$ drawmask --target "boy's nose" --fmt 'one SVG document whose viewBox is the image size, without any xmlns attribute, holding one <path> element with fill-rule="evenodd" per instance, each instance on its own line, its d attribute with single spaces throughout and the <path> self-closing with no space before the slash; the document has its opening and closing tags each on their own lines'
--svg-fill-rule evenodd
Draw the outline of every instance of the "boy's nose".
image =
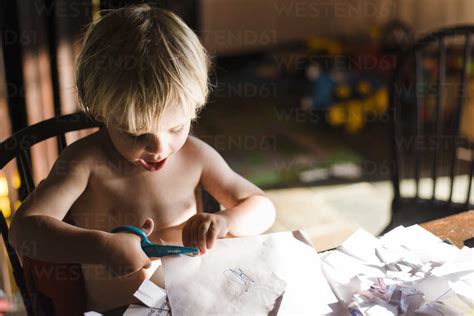
<svg viewBox="0 0 474 316">
<path fill-rule="evenodd" d="M 158 137 L 153 135 L 147 143 L 146 150 L 151 153 L 155 154 L 159 154 L 162 150 L 163 141 Z"/>
</svg>

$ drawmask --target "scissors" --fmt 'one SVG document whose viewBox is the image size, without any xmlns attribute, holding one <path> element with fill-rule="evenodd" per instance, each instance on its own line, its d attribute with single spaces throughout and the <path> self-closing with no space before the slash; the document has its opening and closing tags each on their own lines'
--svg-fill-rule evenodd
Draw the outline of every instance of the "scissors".
<svg viewBox="0 0 474 316">
<path fill-rule="evenodd" d="M 148 257 L 161 257 L 171 255 L 184 254 L 193 253 L 197 253 L 200 251 L 196 248 L 177 246 L 171 246 L 159 245 L 151 242 L 148 238 L 145 232 L 139 228 L 134 226 L 126 225 L 128 226 L 122 226 L 115 228 L 111 231 L 112 233 L 125 232 L 132 233 L 138 235 L 141 239 L 141 246 L 143 250 Z"/>
</svg>

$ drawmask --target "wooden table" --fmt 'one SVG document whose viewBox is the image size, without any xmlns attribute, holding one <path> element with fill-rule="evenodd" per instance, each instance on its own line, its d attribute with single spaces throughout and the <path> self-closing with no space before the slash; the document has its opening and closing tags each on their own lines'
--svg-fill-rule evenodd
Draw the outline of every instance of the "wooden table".
<svg viewBox="0 0 474 316">
<path fill-rule="evenodd" d="M 435 235 L 442 239 L 448 239 L 455 245 L 461 249 L 464 245 L 464 241 L 474 237 L 474 210 L 470 210 L 465 212 L 424 223 L 419 225 L 421 226 Z M 124 306 L 105 313 L 104 315 L 109 316 L 123 315 L 128 306 Z"/>
<path fill-rule="evenodd" d="M 442 239 L 448 239 L 455 245 L 461 249 L 464 245 L 464 241 L 474 237 L 474 210 L 470 210 L 465 212 L 424 223 L 419 226 L 421 226 L 435 235 Z"/>
</svg>

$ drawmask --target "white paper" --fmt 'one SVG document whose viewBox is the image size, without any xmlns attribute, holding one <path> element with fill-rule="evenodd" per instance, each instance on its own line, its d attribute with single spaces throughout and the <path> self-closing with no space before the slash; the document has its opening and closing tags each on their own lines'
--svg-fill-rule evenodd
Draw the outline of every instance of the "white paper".
<svg viewBox="0 0 474 316">
<path fill-rule="evenodd" d="M 450 285 L 452 289 L 456 294 L 459 298 L 461 300 L 470 307 L 474 309 L 474 275 L 470 275 L 469 279 L 460 280 L 457 282 L 450 282 Z"/>
<path fill-rule="evenodd" d="M 469 273 L 473 271 L 474 267 L 474 249 L 466 247 L 464 247 L 457 252 L 455 256 L 452 256 L 450 260 L 446 261 L 443 265 L 437 268 L 433 269 L 433 274 L 439 276 L 444 276 L 452 274 Z"/>
<path fill-rule="evenodd" d="M 194 315 L 266 315 L 271 311 L 279 310 L 278 315 L 321 315 L 333 312 L 328 304 L 336 304 L 337 300 L 330 289 L 320 270 L 320 262 L 315 250 L 297 239 L 289 232 L 237 238 L 217 240 L 213 248 L 204 255 L 195 257 L 183 256 L 166 257 L 162 259 L 164 270 L 166 287 L 173 316 Z M 280 305 L 278 310 L 278 300 Z"/>
<path fill-rule="evenodd" d="M 355 232 L 345 241 L 342 244 L 339 248 L 341 251 L 361 260 L 372 263 L 377 264 L 381 263 L 380 259 L 376 256 L 375 249 L 381 245 L 380 241 L 369 233 L 362 229 L 359 229 Z"/>
<path fill-rule="evenodd" d="M 87 311 L 89 312 L 85 312 L 84 315 L 85 316 L 99 316 L 103 315 L 103 314 L 93 311 Z"/>
<path fill-rule="evenodd" d="M 466 314 L 463 312 L 457 309 L 447 305 L 441 302 L 431 302 L 424 305 L 418 309 L 413 312 L 413 315 L 442 316 L 465 316 L 471 314 L 472 316 L 472 310 L 470 314 Z"/>
<path fill-rule="evenodd" d="M 411 247 L 414 245 L 429 245 L 441 242 L 441 239 L 418 225 L 413 225 L 408 227 L 400 226 L 395 228 L 380 238 L 381 243 L 388 243 L 392 242 L 394 243 Z"/>
<path fill-rule="evenodd" d="M 168 306 L 164 308 L 152 308 L 139 305 L 137 305 L 131 304 L 127 309 L 123 315 L 126 316 L 171 316 L 171 314 L 170 310 Z"/>
<path fill-rule="evenodd" d="M 167 295 L 166 291 L 148 279 L 145 279 L 143 282 L 134 294 L 134 296 L 147 306 L 150 307 L 162 307 L 164 302 L 166 301 L 166 295 Z"/>
</svg>

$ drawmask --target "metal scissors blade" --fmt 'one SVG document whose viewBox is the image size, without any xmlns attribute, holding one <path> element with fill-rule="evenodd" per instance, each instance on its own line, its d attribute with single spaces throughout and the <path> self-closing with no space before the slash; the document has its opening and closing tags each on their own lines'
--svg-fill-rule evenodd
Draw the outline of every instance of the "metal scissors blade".
<svg viewBox="0 0 474 316">
<path fill-rule="evenodd" d="M 175 246 L 169 246 L 159 245 L 151 242 L 146 235 L 144 231 L 139 228 L 134 226 L 127 225 L 115 228 L 110 232 L 114 233 L 123 232 L 132 233 L 138 235 L 141 239 L 141 247 L 148 257 L 161 257 L 170 255 L 185 254 L 193 253 L 197 253 L 199 252 L 198 248 Z"/>
</svg>

